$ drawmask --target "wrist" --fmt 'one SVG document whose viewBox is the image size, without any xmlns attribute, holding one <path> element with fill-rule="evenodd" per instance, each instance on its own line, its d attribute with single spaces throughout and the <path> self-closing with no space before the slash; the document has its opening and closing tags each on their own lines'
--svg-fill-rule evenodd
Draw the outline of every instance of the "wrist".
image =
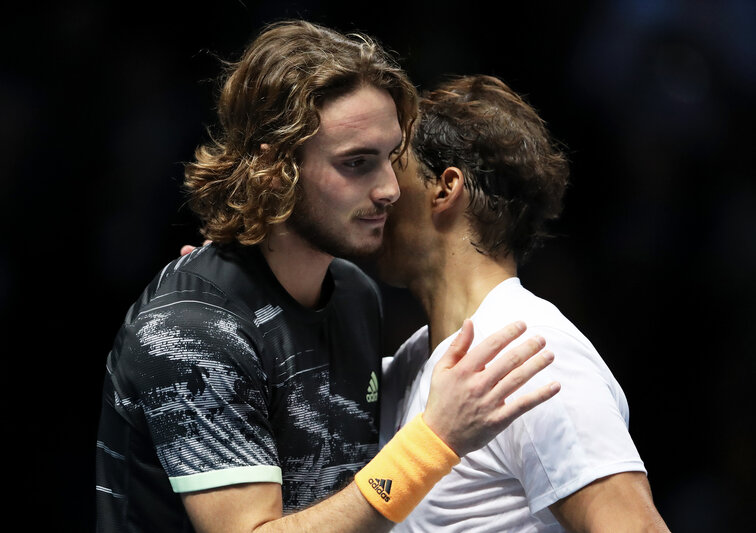
<svg viewBox="0 0 756 533">
<path fill-rule="evenodd" d="M 405 518 L 441 478 L 448 473 L 460 460 L 456 453 L 426 424 L 421 415 L 418 415 L 391 439 L 369 464 L 357 473 L 355 480 L 358 487 L 369 503 L 385 517 L 395 522 L 400 522 Z"/>
</svg>

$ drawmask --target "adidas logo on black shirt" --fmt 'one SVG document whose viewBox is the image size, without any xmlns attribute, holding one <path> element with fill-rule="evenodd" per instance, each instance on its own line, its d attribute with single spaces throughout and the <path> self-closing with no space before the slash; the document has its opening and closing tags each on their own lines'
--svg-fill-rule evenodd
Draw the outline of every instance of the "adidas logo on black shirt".
<svg viewBox="0 0 756 533">
<path fill-rule="evenodd" d="M 375 372 L 371 372 L 369 383 L 366 396 L 366 400 L 371 403 L 378 401 L 378 379 Z"/>
</svg>

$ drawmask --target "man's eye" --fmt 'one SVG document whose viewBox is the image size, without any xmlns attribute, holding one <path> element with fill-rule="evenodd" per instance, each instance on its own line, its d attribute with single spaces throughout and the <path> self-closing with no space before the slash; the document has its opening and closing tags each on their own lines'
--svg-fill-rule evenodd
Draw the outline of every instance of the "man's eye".
<svg viewBox="0 0 756 533">
<path fill-rule="evenodd" d="M 350 168 L 357 168 L 365 164 L 366 160 L 362 158 L 352 160 L 346 161 L 345 160 L 344 165 Z"/>
</svg>

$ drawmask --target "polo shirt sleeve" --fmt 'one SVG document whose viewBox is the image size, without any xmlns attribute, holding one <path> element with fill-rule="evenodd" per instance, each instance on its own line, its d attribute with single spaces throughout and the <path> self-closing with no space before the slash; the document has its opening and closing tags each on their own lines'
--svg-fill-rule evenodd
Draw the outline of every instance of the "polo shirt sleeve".
<svg viewBox="0 0 756 533">
<path fill-rule="evenodd" d="M 269 394 L 267 377 L 253 342 L 243 332 L 238 317 L 227 311 L 203 302 L 182 302 L 144 313 L 131 327 L 130 353 L 119 374 L 122 407 L 141 410 L 160 461 L 175 492 L 190 492 L 249 482 L 281 482 L 281 472 L 272 428 L 269 422 Z"/>
<path fill-rule="evenodd" d="M 531 332 L 540 334 L 546 338 L 547 347 L 556 354 L 554 362 L 524 386 L 521 393 L 541 386 L 555 380 L 561 382 L 562 388 L 555 397 L 538 406 L 518 419 L 492 443 L 492 449 L 516 476 L 523 486 L 531 513 L 546 523 L 555 522 L 548 506 L 602 477 L 626 471 L 646 471 L 628 431 L 629 414 L 624 393 L 594 349 L 586 341 L 559 330 L 550 328 L 529 328 Z"/>
</svg>

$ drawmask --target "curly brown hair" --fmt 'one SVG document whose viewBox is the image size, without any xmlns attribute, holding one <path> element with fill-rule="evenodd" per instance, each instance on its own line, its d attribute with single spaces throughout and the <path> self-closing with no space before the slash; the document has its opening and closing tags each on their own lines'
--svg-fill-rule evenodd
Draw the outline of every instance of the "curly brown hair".
<svg viewBox="0 0 756 533">
<path fill-rule="evenodd" d="M 287 220 L 297 201 L 296 187 L 300 174 L 298 149 L 317 132 L 320 124 L 318 111 L 325 101 L 348 93 L 365 84 L 387 90 L 393 98 L 406 143 L 417 112 L 417 92 L 405 73 L 379 44 L 368 36 L 357 34 L 346 35 L 310 22 L 294 20 L 270 24 L 250 44 L 237 62 L 227 64 L 218 101 L 218 133 L 195 151 L 195 160 L 185 166 L 185 188 L 189 196 L 188 204 L 201 220 L 201 232 L 205 238 L 222 243 L 235 241 L 249 245 L 263 241 L 272 225 Z"/>
<path fill-rule="evenodd" d="M 413 153 L 420 162 L 424 180 L 435 180 L 446 168 L 457 167 L 464 173 L 464 184 L 471 197 L 467 213 L 478 239 L 473 244 L 479 252 L 495 257 L 511 254 L 519 264 L 548 234 L 545 228 L 547 221 L 558 217 L 561 212 L 563 195 L 568 182 L 569 170 L 567 158 L 552 139 L 543 121 L 532 107 L 498 78 L 484 75 L 453 77 L 420 99 L 420 114 L 414 129 L 411 146 Z"/>
</svg>

